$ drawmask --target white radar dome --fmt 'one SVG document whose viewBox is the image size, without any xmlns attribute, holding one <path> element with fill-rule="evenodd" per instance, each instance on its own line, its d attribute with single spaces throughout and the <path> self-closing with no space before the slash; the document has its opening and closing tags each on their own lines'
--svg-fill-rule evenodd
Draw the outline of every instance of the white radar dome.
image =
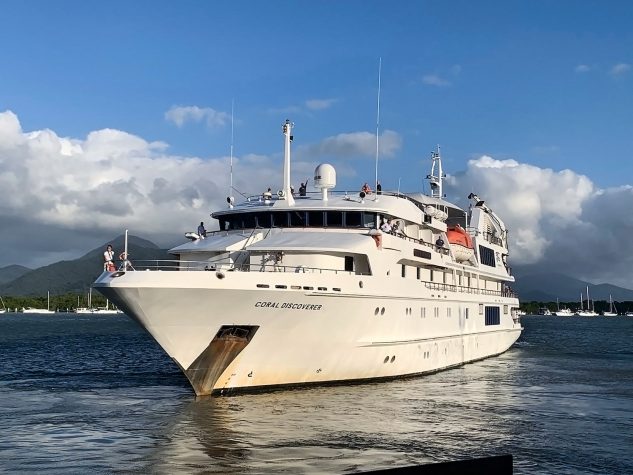
<svg viewBox="0 0 633 475">
<path fill-rule="evenodd" d="M 326 164 L 321 164 L 316 167 L 314 173 L 314 186 L 318 189 L 333 189 L 336 185 L 336 173 L 335 169 L 332 165 L 325 163 Z"/>
</svg>

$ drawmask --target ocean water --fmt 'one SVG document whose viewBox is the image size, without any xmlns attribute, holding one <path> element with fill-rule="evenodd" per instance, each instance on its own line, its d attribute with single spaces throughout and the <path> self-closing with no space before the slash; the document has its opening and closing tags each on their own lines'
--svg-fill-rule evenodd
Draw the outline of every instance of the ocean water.
<svg viewBox="0 0 633 475">
<path fill-rule="evenodd" d="M 381 383 L 300 389 L 224 397 L 196 398 L 176 366 L 134 322 L 124 316 L 0 314 L 0 472 L 13 473 L 274 473 L 347 473 L 491 455 L 513 454 L 515 473 L 622 474 L 633 473 L 633 318 L 523 317 L 524 333 L 515 346 L 503 355 L 424 377 Z"/>
</svg>

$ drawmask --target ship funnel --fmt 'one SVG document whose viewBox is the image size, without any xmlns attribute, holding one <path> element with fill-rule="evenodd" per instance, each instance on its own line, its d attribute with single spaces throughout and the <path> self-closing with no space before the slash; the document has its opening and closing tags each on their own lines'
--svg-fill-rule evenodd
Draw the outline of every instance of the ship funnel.
<svg viewBox="0 0 633 475">
<path fill-rule="evenodd" d="M 328 190 L 333 189 L 336 185 L 336 172 L 333 166 L 326 163 L 318 165 L 315 169 L 314 176 L 314 186 L 322 191 L 322 196 L 323 201 L 328 201 Z"/>
</svg>

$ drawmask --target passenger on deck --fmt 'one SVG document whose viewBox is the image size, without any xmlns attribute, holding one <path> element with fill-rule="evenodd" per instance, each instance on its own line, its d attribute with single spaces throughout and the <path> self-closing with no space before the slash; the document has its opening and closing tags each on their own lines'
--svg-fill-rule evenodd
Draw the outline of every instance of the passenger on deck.
<svg viewBox="0 0 633 475">
<path fill-rule="evenodd" d="M 306 196 L 307 192 L 307 187 L 308 179 L 306 179 L 306 181 L 301 183 L 300 187 L 299 188 L 299 196 Z"/>
<path fill-rule="evenodd" d="M 206 228 L 205 230 L 204 223 L 202 222 L 200 222 L 200 224 L 197 229 L 197 234 L 201 237 L 199 238 L 203 239 L 206 237 L 207 233 Z"/>
<path fill-rule="evenodd" d="M 372 191 L 370 187 L 367 182 L 365 182 L 361 189 L 361 191 L 368 195 L 372 193 Z"/>
<path fill-rule="evenodd" d="M 383 218 L 382 225 L 381 223 L 380 230 L 383 231 L 385 233 L 391 233 L 392 229 L 390 224 L 389 221 L 388 221 Z"/>
<path fill-rule="evenodd" d="M 104 270 L 110 272 L 114 272 L 116 269 L 113 261 L 114 253 L 113 249 L 111 244 L 108 244 L 106 250 L 103 254 L 104 260 Z"/>
<path fill-rule="evenodd" d="M 270 187 L 263 193 L 262 197 L 263 195 L 264 200 L 268 200 L 272 199 L 272 192 Z"/>
<path fill-rule="evenodd" d="M 376 191 L 378 195 L 382 194 L 382 188 L 380 182 L 378 180 L 376 187 Z"/>
</svg>

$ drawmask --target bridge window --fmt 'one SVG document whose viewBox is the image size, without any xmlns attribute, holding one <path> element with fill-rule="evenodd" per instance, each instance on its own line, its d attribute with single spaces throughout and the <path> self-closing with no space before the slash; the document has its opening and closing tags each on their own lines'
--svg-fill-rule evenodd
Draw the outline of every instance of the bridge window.
<svg viewBox="0 0 633 475">
<path fill-rule="evenodd" d="M 362 212 L 353 212 L 349 211 L 345 213 L 345 226 L 348 227 L 361 227 L 362 223 Z"/>
<path fill-rule="evenodd" d="M 293 227 L 305 227 L 306 225 L 305 212 L 303 211 L 291 211 L 290 213 L 289 211 L 290 221 L 290 226 Z"/>
<path fill-rule="evenodd" d="M 329 227 L 342 227 L 343 225 L 343 213 L 339 211 L 330 211 L 326 212 L 326 220 L 327 218 L 326 225 Z"/>
<path fill-rule="evenodd" d="M 308 226 L 313 227 L 323 227 L 325 223 L 324 222 L 324 212 L 322 211 L 308 211 L 307 215 L 308 219 Z"/>
</svg>

